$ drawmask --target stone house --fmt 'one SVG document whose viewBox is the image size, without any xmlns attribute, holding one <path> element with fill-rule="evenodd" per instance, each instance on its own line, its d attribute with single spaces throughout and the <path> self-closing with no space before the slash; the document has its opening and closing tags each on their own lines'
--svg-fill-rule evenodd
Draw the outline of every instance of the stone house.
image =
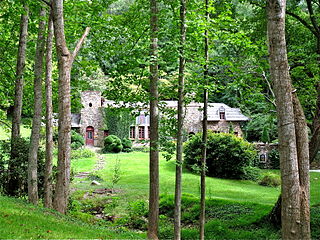
<svg viewBox="0 0 320 240">
<path fill-rule="evenodd" d="M 104 127 L 104 121 L 103 108 L 110 107 L 116 107 L 120 105 L 112 101 L 108 101 L 104 99 L 99 91 L 85 91 L 81 93 L 81 102 L 83 106 L 81 110 L 80 114 L 72 114 L 72 129 L 78 129 L 85 139 L 86 145 L 102 146 L 104 137 L 108 135 L 108 131 Z M 248 117 L 244 116 L 238 108 L 232 108 L 225 104 L 221 103 L 209 103 L 208 110 L 208 128 L 215 132 L 228 132 L 232 129 L 233 133 L 239 136 L 243 135 L 241 127 L 241 123 L 248 121 Z M 129 138 L 135 141 L 140 140 L 149 140 L 150 120 L 147 107 L 140 103 L 135 105 L 140 114 L 136 117 L 135 121 L 128 130 L 128 138 Z M 202 131 L 202 126 L 203 112 L 202 114 L 203 103 L 192 102 L 186 106 L 185 119 L 185 129 L 187 133 L 192 134 Z M 170 109 L 177 109 L 177 101 L 164 101 L 160 103 Z M 126 106 L 123 102 L 121 106 Z"/>
</svg>

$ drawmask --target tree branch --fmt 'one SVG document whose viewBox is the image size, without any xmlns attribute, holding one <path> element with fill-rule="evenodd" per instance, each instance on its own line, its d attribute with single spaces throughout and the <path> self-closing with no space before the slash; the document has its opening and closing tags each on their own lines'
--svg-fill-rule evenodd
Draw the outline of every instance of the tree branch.
<svg viewBox="0 0 320 240">
<path fill-rule="evenodd" d="M 315 30 L 317 34 L 318 37 L 320 33 L 318 24 L 317 23 L 313 10 L 312 4 L 311 0 L 306 0 L 307 4 L 308 12 L 309 10 L 310 19 Z"/>
<path fill-rule="evenodd" d="M 90 27 L 86 27 L 84 34 L 82 36 L 78 42 L 72 54 L 71 58 L 71 62 L 73 62 L 78 53 L 82 46 L 82 43 L 83 45 L 85 39 L 89 33 L 90 29 Z"/>
<path fill-rule="evenodd" d="M 294 13 L 287 10 L 286 13 L 288 15 L 294 18 L 300 22 L 302 24 L 308 29 L 312 32 L 312 34 L 316 36 L 317 38 L 317 33 L 313 27 L 306 21 L 298 15 Z"/>
<path fill-rule="evenodd" d="M 52 5 L 48 2 L 45 0 L 39 0 L 39 1 L 44 3 L 51 8 L 52 8 Z"/>
</svg>

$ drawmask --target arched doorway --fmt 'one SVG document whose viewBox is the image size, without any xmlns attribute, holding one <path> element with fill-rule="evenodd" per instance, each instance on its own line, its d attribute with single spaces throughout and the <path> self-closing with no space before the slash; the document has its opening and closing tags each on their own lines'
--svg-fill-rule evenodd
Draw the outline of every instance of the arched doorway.
<svg viewBox="0 0 320 240">
<path fill-rule="evenodd" d="M 88 126 L 86 129 L 86 145 L 90 145 L 93 146 L 94 144 L 94 128 L 92 126 Z"/>
</svg>

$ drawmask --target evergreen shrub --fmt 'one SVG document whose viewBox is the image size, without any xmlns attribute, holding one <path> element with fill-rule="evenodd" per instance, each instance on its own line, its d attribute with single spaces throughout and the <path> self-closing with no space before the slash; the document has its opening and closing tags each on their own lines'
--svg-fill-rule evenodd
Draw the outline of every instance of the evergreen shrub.
<svg viewBox="0 0 320 240">
<path fill-rule="evenodd" d="M 103 152 L 105 153 L 109 152 L 114 153 L 118 153 L 122 151 L 123 147 L 122 143 L 120 138 L 114 135 L 110 135 L 106 137 L 104 141 L 104 145 Z"/>
<path fill-rule="evenodd" d="M 71 159 L 88 158 L 94 157 L 95 155 L 95 154 L 92 150 L 85 148 L 80 148 L 82 149 L 72 150 L 71 153 Z"/>
<path fill-rule="evenodd" d="M 276 149 L 272 149 L 268 154 L 268 158 L 270 162 L 270 165 L 272 169 L 280 169 L 280 160 L 279 151 Z"/>
<path fill-rule="evenodd" d="M 79 134 L 79 133 L 74 130 L 72 130 L 71 133 L 71 148 L 74 149 L 78 149 L 83 146 L 84 146 L 84 140 L 83 136 Z"/>
<path fill-rule="evenodd" d="M 253 166 L 257 155 L 254 145 L 232 134 L 220 133 L 213 133 L 212 131 L 208 131 L 207 156 L 207 176 L 235 179 L 246 179 L 246 174 L 245 167 Z M 198 133 L 185 143 L 185 165 L 189 170 L 199 169 L 201 162 L 202 133 Z"/>
<path fill-rule="evenodd" d="M 133 145 L 131 140 L 127 138 L 123 138 L 125 139 L 122 139 L 122 143 L 123 147 L 122 151 L 125 152 L 130 152 L 132 151 L 132 147 Z"/>
<path fill-rule="evenodd" d="M 28 155 L 30 142 L 29 139 L 23 138 L 18 138 L 13 142 L 15 150 L 12 154 L 12 157 L 10 157 L 11 151 L 11 141 L 9 140 L 0 141 L 0 191 L 5 194 L 17 197 L 23 197 L 28 195 L 28 187 L 27 183 L 28 175 Z M 40 147 L 38 153 L 38 189 L 40 197 L 44 196 L 43 195 L 44 189 L 44 182 L 45 160 L 45 155 L 44 151 Z M 10 170 L 8 169 L 9 165 L 9 161 L 14 168 Z M 11 186 L 8 186 L 9 174 L 11 179 Z"/>
<path fill-rule="evenodd" d="M 259 185 L 272 187 L 276 187 L 280 186 L 281 182 L 280 176 L 279 176 L 276 174 L 268 172 L 268 173 L 265 174 L 259 182 Z"/>
</svg>

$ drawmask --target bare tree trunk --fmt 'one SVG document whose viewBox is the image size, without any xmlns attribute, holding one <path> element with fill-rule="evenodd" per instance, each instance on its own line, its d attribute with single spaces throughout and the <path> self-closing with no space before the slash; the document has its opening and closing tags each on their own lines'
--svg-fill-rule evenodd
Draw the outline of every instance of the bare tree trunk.
<svg viewBox="0 0 320 240">
<path fill-rule="evenodd" d="M 295 125 L 296 137 L 298 160 L 299 169 L 300 191 L 300 235 L 299 239 L 311 239 L 310 230 L 310 188 L 309 165 L 309 155 L 308 132 L 306 120 L 303 109 L 297 96 L 293 93 L 293 102 L 295 118 Z"/>
<path fill-rule="evenodd" d="M 149 172 L 150 176 L 149 185 L 149 209 L 148 230 L 147 235 L 148 239 L 158 239 L 158 228 L 159 206 L 159 147 L 158 124 L 159 120 L 158 103 L 158 42 L 157 36 L 158 30 L 158 13 L 157 0 L 150 0 L 150 13 L 151 11 L 150 26 L 151 31 L 150 34 L 150 42 L 151 40 L 150 49 L 151 60 L 150 69 L 150 161 Z"/>
<path fill-rule="evenodd" d="M 48 33 L 46 47 L 46 79 L 45 83 L 46 87 L 46 156 L 45 165 L 44 188 L 44 206 L 48 208 L 52 208 L 52 170 L 53 148 L 53 117 L 52 94 L 52 56 L 53 34 L 53 28 L 52 11 L 50 14 L 48 24 Z"/>
<path fill-rule="evenodd" d="M 42 88 L 43 66 L 43 61 L 45 46 L 45 28 L 46 22 L 44 19 L 46 15 L 45 9 L 41 7 L 40 12 L 40 18 L 38 30 L 38 36 L 36 50 L 35 65 L 34 70 L 35 74 L 34 79 L 34 113 L 33 117 L 32 128 L 29 151 L 28 160 L 28 199 L 30 203 L 37 204 L 38 202 L 38 181 L 37 166 L 38 154 L 40 138 L 41 122 L 42 112 Z"/>
<path fill-rule="evenodd" d="M 178 121 L 177 144 L 176 169 L 175 190 L 175 199 L 174 222 L 174 239 L 178 240 L 181 239 L 181 205 L 182 183 L 182 176 L 183 154 L 183 133 L 184 111 L 184 84 L 185 78 L 184 74 L 185 64 L 185 59 L 184 52 L 186 37 L 186 2 L 185 0 L 181 0 L 180 3 L 180 47 L 179 52 L 180 56 L 179 61 L 179 72 L 178 107 Z"/>
<path fill-rule="evenodd" d="M 24 12 L 21 16 L 20 25 L 20 32 L 18 52 L 17 61 L 16 71 L 15 90 L 15 95 L 13 113 L 12 119 L 11 140 L 11 159 L 15 159 L 15 150 L 16 148 L 15 143 L 16 139 L 20 137 L 21 112 L 22 112 L 23 87 L 24 83 L 23 79 L 24 67 L 25 69 L 26 50 L 28 30 L 28 26 L 29 8 L 24 1 Z M 15 169 L 14 162 L 13 164 L 10 160 L 8 168 L 9 170 L 7 193 L 9 195 L 14 195 L 16 191 L 18 186 L 17 182 L 14 178 L 12 173 Z"/>
<path fill-rule="evenodd" d="M 312 136 L 310 142 L 310 147 L 309 151 L 310 155 L 310 164 L 315 159 L 320 148 L 320 82 L 318 82 L 317 87 L 317 101 L 315 114 L 312 125 Z M 320 52 L 319 55 L 320 57 Z"/>
<path fill-rule="evenodd" d="M 54 209 L 62 213 L 66 213 L 69 194 L 70 174 L 70 155 L 71 149 L 70 145 L 71 141 L 71 112 L 70 89 L 70 77 L 72 64 L 84 41 L 89 32 L 89 28 L 86 29 L 83 35 L 77 44 L 73 53 L 70 53 L 67 47 L 65 37 L 64 29 L 63 6 L 63 0 L 53 0 L 53 13 L 54 31 L 58 58 L 59 76 L 59 118 L 58 123 L 59 127 L 58 136 L 58 172 L 53 204 Z"/>
<path fill-rule="evenodd" d="M 300 213 L 301 205 L 297 147 L 295 127 L 295 122 L 291 82 L 287 57 L 285 35 L 285 14 L 286 0 L 269 0 L 267 9 L 268 11 L 268 33 L 269 47 L 270 69 L 271 76 L 274 86 L 276 99 L 278 123 L 279 143 L 280 162 L 282 185 L 281 183 L 282 204 L 281 202 L 282 239 L 298 239 L 301 237 L 300 232 L 300 222 L 301 224 Z"/>
<path fill-rule="evenodd" d="M 208 84 L 208 67 L 209 57 L 208 53 L 209 49 L 209 41 L 208 30 L 206 27 L 205 31 L 204 46 L 205 61 L 204 70 L 204 91 L 203 100 L 204 104 L 203 113 L 203 123 L 202 148 L 201 171 L 201 188 L 200 211 L 200 234 L 199 239 L 203 240 L 205 236 L 205 207 L 206 185 L 205 179 L 206 175 L 206 165 L 207 143 L 207 122 L 208 96 L 208 92 L 207 88 Z M 206 13 L 205 14 L 207 24 L 209 21 L 209 14 L 208 10 L 209 6 L 209 1 L 205 0 L 205 9 Z"/>
</svg>

